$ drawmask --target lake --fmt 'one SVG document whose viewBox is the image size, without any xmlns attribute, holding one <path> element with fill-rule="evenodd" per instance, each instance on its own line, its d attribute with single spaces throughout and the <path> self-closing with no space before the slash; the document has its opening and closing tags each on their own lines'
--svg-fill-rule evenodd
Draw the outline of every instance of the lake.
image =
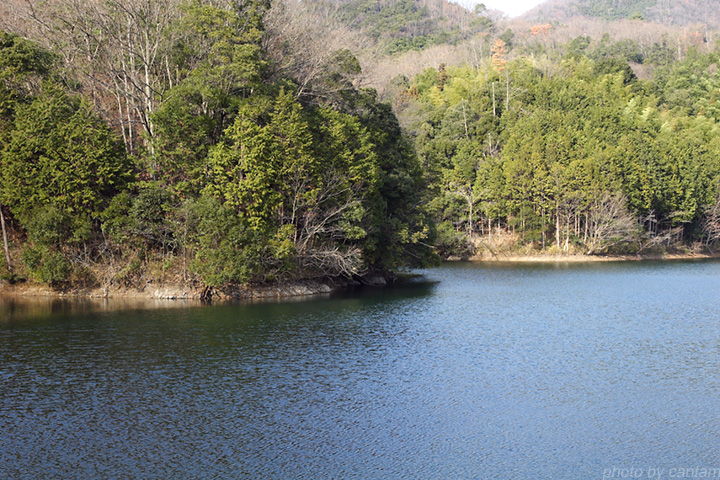
<svg viewBox="0 0 720 480">
<path fill-rule="evenodd" d="M 141 306 L 86 301 L 0 302 L 0 478 L 22 479 L 570 479 L 639 478 L 720 478 L 720 262 L 714 261 L 571 264 L 487 264 L 455 263 L 425 272 L 425 280 L 394 288 L 371 289 L 303 301 L 207 306 L 155 301 Z"/>
</svg>

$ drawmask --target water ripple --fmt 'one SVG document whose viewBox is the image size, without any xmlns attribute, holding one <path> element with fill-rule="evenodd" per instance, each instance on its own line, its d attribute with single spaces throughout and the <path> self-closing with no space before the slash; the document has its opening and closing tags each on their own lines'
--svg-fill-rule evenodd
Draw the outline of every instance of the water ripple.
<svg viewBox="0 0 720 480">
<path fill-rule="evenodd" d="M 452 264 L 427 273 L 436 284 L 350 294 L 319 301 L 150 310 L 74 309 L 57 305 L 50 309 L 13 307 L 11 315 L 0 305 L 0 411 L 0 470 L 6 478 L 88 478 L 157 479 L 173 478 L 356 479 L 601 478 L 605 468 L 720 467 L 720 360 L 720 263 L 701 262 L 554 266 Z"/>
</svg>

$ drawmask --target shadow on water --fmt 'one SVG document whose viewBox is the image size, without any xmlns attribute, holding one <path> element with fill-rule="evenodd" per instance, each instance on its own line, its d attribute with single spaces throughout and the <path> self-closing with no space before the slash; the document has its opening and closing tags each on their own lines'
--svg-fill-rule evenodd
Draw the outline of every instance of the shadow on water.
<svg viewBox="0 0 720 480">
<path fill-rule="evenodd" d="M 196 300 L 175 299 L 177 300 L 129 298 L 63 298 L 41 297 L 0 296 L 0 324 L 27 320 L 38 321 L 69 317 L 75 318 L 90 315 L 125 312 L 145 312 L 157 310 L 191 310 L 209 308 L 252 308 L 267 309 L 273 305 L 278 305 L 280 310 L 287 309 L 296 310 L 299 305 L 306 304 L 314 309 L 320 304 L 343 302 L 349 305 L 354 303 L 361 305 L 368 302 L 400 300 L 406 298 L 415 298 L 429 295 L 438 282 L 429 280 L 421 275 L 405 276 L 398 282 L 382 287 L 359 286 L 346 288 L 332 293 L 305 296 L 285 297 L 254 298 L 235 300 L 223 300 L 206 303 Z"/>
<path fill-rule="evenodd" d="M 200 306 L 200 301 L 187 300 L 136 299 L 108 298 L 104 299 L 92 298 L 67 298 L 4 296 L 0 296 L 0 323 L 22 320 L 45 320 L 61 316 L 67 316 L 131 310 L 140 310 L 145 311 Z"/>
</svg>

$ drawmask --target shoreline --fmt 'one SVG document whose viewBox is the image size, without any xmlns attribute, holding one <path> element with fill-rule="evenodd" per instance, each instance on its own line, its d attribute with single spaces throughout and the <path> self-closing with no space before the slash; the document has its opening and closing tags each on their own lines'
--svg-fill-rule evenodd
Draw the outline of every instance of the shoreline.
<svg viewBox="0 0 720 480">
<path fill-rule="evenodd" d="M 467 261 L 482 263 L 482 262 L 495 263 L 585 263 L 614 262 L 670 261 L 695 260 L 720 259 L 720 252 L 717 253 L 677 253 L 626 255 L 601 255 L 538 253 L 539 254 L 503 254 L 492 256 L 483 255 L 470 257 Z"/>
<path fill-rule="evenodd" d="M 202 303 L 207 292 L 203 286 L 185 285 L 177 283 L 149 284 L 142 288 L 124 287 L 94 287 L 90 288 L 66 286 L 57 288 L 48 285 L 27 282 L 11 284 L 0 281 L 0 298 L 95 299 L 132 300 L 136 301 L 151 300 L 181 300 Z M 371 287 L 384 287 L 389 283 L 388 278 L 380 274 L 365 276 L 360 280 L 336 278 L 300 280 L 266 285 L 232 285 L 212 290 L 210 302 L 221 302 L 247 300 L 265 300 L 316 297 L 322 295 L 328 295 L 344 289 L 366 286 Z"/>
<path fill-rule="evenodd" d="M 11 284 L 0 280 L 0 299 L 26 299 L 33 298 L 56 299 L 87 299 L 100 300 L 104 299 L 136 301 L 152 301 L 156 300 L 202 302 L 205 291 L 202 286 L 186 285 L 177 283 L 149 284 L 141 288 L 133 287 L 64 287 L 56 288 L 48 285 L 28 282 Z M 328 295 L 346 289 L 364 286 L 375 287 L 383 287 L 390 283 L 389 278 L 379 274 L 364 277 L 361 281 L 349 279 L 325 279 L 303 280 L 266 285 L 233 285 L 218 289 L 213 289 L 212 302 L 290 300 Z M 720 259 L 720 253 L 676 253 L 629 255 L 597 255 L 542 253 L 533 254 L 521 254 L 477 255 L 467 259 L 451 258 L 446 262 L 466 261 L 474 263 L 549 263 L 568 264 L 614 262 L 670 261 Z"/>
<path fill-rule="evenodd" d="M 0 297 L 11 298 L 28 298 L 33 297 L 42 298 L 73 299 L 77 298 L 98 299 L 157 300 L 176 300 L 201 301 L 204 289 L 200 287 L 186 286 L 175 284 L 168 284 L 149 286 L 143 289 L 137 288 L 102 287 L 90 288 L 54 288 L 45 284 L 21 283 L 19 284 L 0 284 Z M 222 301 L 232 300 L 286 298 L 309 296 L 328 294 L 334 291 L 333 287 L 323 282 L 308 281 L 266 286 L 240 286 L 213 292 L 213 300 Z"/>
</svg>

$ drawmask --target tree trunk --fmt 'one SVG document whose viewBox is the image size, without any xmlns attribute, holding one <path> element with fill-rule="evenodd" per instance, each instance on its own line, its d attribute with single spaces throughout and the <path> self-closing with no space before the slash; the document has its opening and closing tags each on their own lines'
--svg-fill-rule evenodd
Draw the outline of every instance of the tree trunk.
<svg viewBox="0 0 720 480">
<path fill-rule="evenodd" d="M 493 115 L 495 118 L 496 114 L 496 109 L 495 90 L 495 82 L 492 82 L 492 90 L 493 108 Z"/>
<path fill-rule="evenodd" d="M 560 235 L 561 229 L 560 218 L 559 203 L 556 199 L 556 234 L 555 232 L 556 247 L 559 251 L 560 247 Z"/>
<path fill-rule="evenodd" d="M 465 135 L 468 140 L 470 140 L 468 128 L 466 113 L 465 108 L 465 100 L 463 99 L 462 107 L 463 113 L 463 118 L 465 131 Z"/>
<path fill-rule="evenodd" d="M 506 67 L 505 71 L 506 79 L 506 105 L 505 112 L 509 111 L 510 92 L 509 85 L 509 71 Z"/>
<path fill-rule="evenodd" d="M 570 219 L 568 218 L 565 225 L 566 228 L 565 235 L 564 250 L 566 254 L 569 250 L 569 246 L 570 226 Z"/>
<path fill-rule="evenodd" d="M 9 250 L 8 242 L 7 233 L 4 215 L 2 211 L 3 206 L 0 202 L 0 221 L 2 232 L 3 237 L 4 249 L 6 260 L 7 267 L 8 271 L 12 272 L 12 265 Z"/>
</svg>

